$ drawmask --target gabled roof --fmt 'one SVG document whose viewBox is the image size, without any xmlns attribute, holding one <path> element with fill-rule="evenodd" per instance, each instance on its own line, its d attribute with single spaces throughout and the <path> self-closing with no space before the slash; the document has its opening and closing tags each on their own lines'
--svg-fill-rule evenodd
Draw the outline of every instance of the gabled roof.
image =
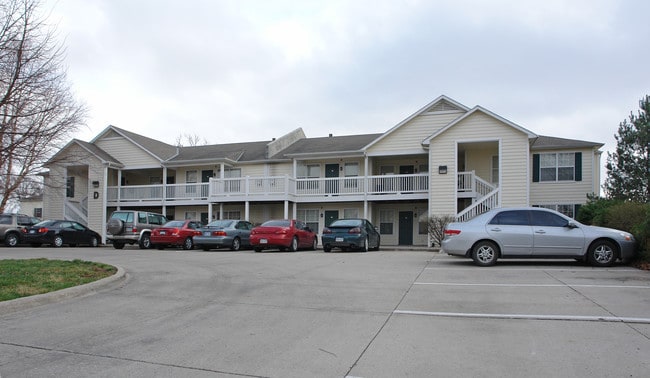
<svg viewBox="0 0 650 378">
<path fill-rule="evenodd" d="M 504 118 L 480 106 L 476 106 L 468 112 L 453 121 L 446 126 L 437 131 L 422 142 L 423 145 L 429 145 L 431 140 L 435 138 L 446 131 L 469 117 L 474 114 L 480 112 L 488 116 L 498 120 L 503 123 L 523 133 L 528 135 L 529 138 L 534 138 L 538 135 Z"/>
<path fill-rule="evenodd" d="M 578 140 L 568 139 L 546 136 L 539 136 L 533 140 L 531 146 L 531 150 L 545 150 L 552 149 L 575 148 L 600 148 L 604 146 L 604 144 L 600 143 Z"/>
<path fill-rule="evenodd" d="M 359 135 L 335 136 L 302 139 L 294 143 L 279 153 L 284 156 L 289 157 L 323 156 L 326 155 L 330 156 L 334 154 L 339 155 L 363 154 L 364 147 L 381 136 L 383 134 L 363 134 Z"/>
<path fill-rule="evenodd" d="M 179 153 L 165 162 L 169 164 L 180 164 L 189 162 L 210 161 L 225 161 L 240 162 L 261 161 L 266 159 L 266 147 L 271 141 L 259 141 L 255 142 L 234 143 L 224 144 L 218 144 L 201 146 L 183 147 L 179 148 Z"/>
<path fill-rule="evenodd" d="M 59 156 L 71 146 L 73 145 L 77 145 L 89 153 L 94 156 L 104 164 L 114 167 L 123 167 L 124 165 L 118 160 L 100 148 L 93 144 L 83 141 L 77 139 L 73 139 L 60 150 L 45 163 L 45 166 L 55 162 L 59 161 Z"/>
<path fill-rule="evenodd" d="M 386 137 L 416 117 L 423 114 L 439 112 L 466 112 L 470 109 L 462 104 L 444 95 L 442 95 L 437 98 L 418 110 L 383 134 L 375 140 L 365 146 L 366 149 L 370 147 Z"/>
<path fill-rule="evenodd" d="M 175 156 L 178 152 L 178 147 L 150 138 L 122 129 L 112 125 L 111 124 L 90 142 L 94 143 L 112 130 L 127 139 L 144 150 L 158 160 L 163 161 L 167 160 Z"/>
</svg>

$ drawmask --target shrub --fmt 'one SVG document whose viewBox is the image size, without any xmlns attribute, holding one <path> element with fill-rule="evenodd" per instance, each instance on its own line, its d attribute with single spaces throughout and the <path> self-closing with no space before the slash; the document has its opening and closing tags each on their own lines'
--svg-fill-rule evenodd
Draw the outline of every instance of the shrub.
<svg viewBox="0 0 650 378">
<path fill-rule="evenodd" d="M 455 221 L 455 217 L 450 215 L 441 215 L 439 216 L 435 215 L 430 217 L 429 216 L 427 227 L 428 225 L 428 232 L 432 240 L 432 246 L 440 246 L 442 241 L 444 237 L 444 230 L 448 224 Z"/>
</svg>

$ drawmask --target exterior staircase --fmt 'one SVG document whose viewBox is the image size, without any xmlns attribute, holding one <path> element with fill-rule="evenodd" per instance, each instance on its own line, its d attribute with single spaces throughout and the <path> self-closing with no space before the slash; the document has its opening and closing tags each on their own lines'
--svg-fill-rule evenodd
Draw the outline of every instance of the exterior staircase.
<svg viewBox="0 0 650 378">
<path fill-rule="evenodd" d="M 459 175 L 458 188 L 459 192 L 470 192 L 474 195 L 472 204 L 457 214 L 455 219 L 460 223 L 471 219 L 492 209 L 500 206 L 500 188 L 488 182 L 476 175 L 474 171 L 470 172 L 465 172 Z"/>
<path fill-rule="evenodd" d="M 86 197 L 79 202 L 73 202 L 66 198 L 65 205 L 65 209 L 64 218 L 67 220 L 72 220 L 87 226 L 88 224 L 88 207 L 87 209 L 88 198 Z"/>
</svg>

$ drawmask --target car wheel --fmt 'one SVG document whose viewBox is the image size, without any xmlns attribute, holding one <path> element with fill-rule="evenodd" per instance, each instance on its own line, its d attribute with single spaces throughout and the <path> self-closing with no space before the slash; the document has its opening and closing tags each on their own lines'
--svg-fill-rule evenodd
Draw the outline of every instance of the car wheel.
<svg viewBox="0 0 650 378">
<path fill-rule="evenodd" d="M 114 249 L 123 249 L 125 245 L 123 242 L 114 241 L 113 244 Z"/>
<path fill-rule="evenodd" d="M 241 246 L 241 243 L 240 238 L 236 237 L 233 241 L 230 249 L 233 251 L 237 251 L 240 250 Z"/>
<path fill-rule="evenodd" d="M 369 248 L 369 241 L 368 237 L 366 237 L 363 243 L 363 244 L 360 249 L 363 252 L 368 252 Z"/>
<path fill-rule="evenodd" d="M 61 247 L 64 243 L 64 241 L 62 237 L 58 235 L 56 235 L 53 240 L 53 243 L 52 243 L 54 247 Z"/>
<path fill-rule="evenodd" d="M 99 243 L 98 238 L 93 236 L 90 239 L 89 245 L 94 248 L 97 247 L 98 247 Z"/>
<path fill-rule="evenodd" d="M 289 247 L 289 250 L 292 252 L 294 252 L 298 250 L 298 239 L 295 235 L 292 239 L 291 243 Z"/>
<path fill-rule="evenodd" d="M 608 267 L 613 265 L 616 259 L 617 255 L 617 249 L 615 245 L 611 242 L 606 240 L 600 240 L 593 243 L 589 248 L 587 258 L 590 264 L 594 266 L 601 267 Z"/>
<path fill-rule="evenodd" d="M 185 250 L 192 250 L 194 246 L 193 241 L 194 240 L 190 237 L 187 237 L 184 241 L 182 248 Z"/>
<path fill-rule="evenodd" d="M 316 250 L 318 245 L 318 241 L 317 238 L 314 238 L 312 245 L 311 250 Z"/>
<path fill-rule="evenodd" d="M 490 241 L 481 241 L 475 245 L 472 251 L 472 257 L 475 263 L 480 266 L 490 266 L 495 265 L 498 257 L 498 248 L 496 244 Z"/>
<path fill-rule="evenodd" d="M 324 245 L 323 248 L 324 252 L 331 252 L 332 249 L 330 245 Z"/>
<path fill-rule="evenodd" d="M 14 247 L 18 245 L 19 243 L 19 238 L 17 234 L 13 232 L 10 233 L 6 235 L 5 236 L 5 245 L 8 247 Z"/>
<path fill-rule="evenodd" d="M 147 233 L 142 235 L 139 241 L 139 245 L 140 249 L 148 249 L 152 247 L 150 237 L 151 236 Z"/>
<path fill-rule="evenodd" d="M 107 224 L 107 231 L 113 235 L 120 235 L 124 230 L 124 223 L 122 220 L 115 218 L 110 218 Z"/>
</svg>

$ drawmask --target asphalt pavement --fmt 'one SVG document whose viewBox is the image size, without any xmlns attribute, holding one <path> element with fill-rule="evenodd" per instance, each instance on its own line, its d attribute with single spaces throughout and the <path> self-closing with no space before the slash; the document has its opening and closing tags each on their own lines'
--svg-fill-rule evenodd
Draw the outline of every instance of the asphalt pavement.
<svg viewBox="0 0 650 378">
<path fill-rule="evenodd" d="M 457 258 L 430 251 L 389 251 L 359 253 L 218 251 L 142 250 L 128 247 L 122 251 L 109 248 L 0 248 L 0 258 L 22 258 L 83 259 L 117 265 L 118 275 L 80 288 L 0 304 L 0 377 L 306 377 L 422 377 L 443 376 L 466 377 L 537 377 L 560 376 L 585 377 L 646 377 L 650 368 L 650 273 L 625 266 L 597 269 L 572 261 L 540 261 L 500 260 L 496 267 L 478 268 L 468 259 Z"/>
</svg>

